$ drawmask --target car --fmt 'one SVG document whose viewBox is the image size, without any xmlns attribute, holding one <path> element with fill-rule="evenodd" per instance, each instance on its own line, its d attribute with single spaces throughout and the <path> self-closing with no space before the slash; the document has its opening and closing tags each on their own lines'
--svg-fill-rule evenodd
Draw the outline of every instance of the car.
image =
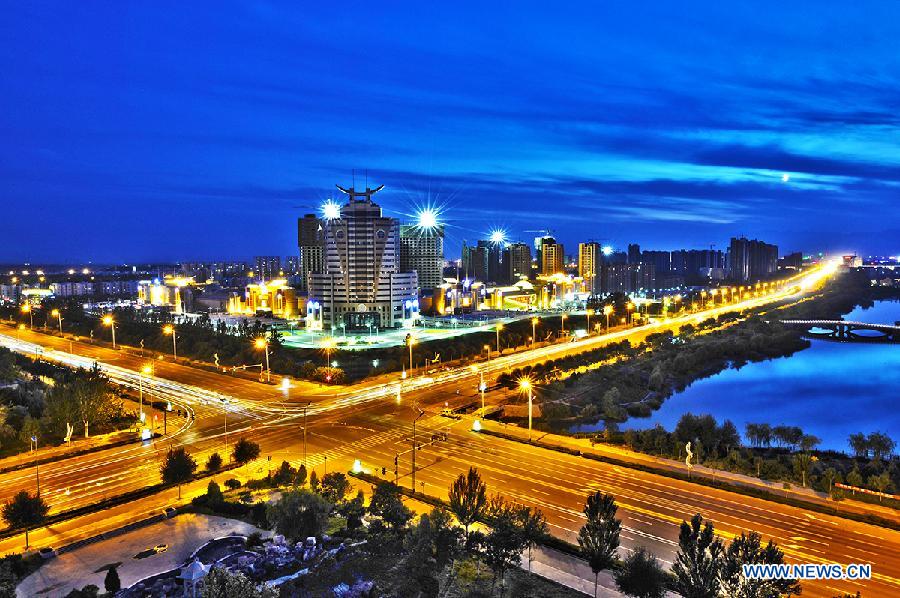
<svg viewBox="0 0 900 598">
<path fill-rule="evenodd" d="M 38 552 L 42 558 L 46 560 L 53 558 L 58 555 L 57 554 L 54 548 L 50 547 L 44 547 L 40 548 Z"/>
<path fill-rule="evenodd" d="M 446 407 L 441 410 L 441 411 L 440 415 L 446 417 L 453 417 L 454 415 L 453 409 Z"/>
<path fill-rule="evenodd" d="M 163 515 L 167 518 L 171 518 L 175 516 L 177 513 L 177 509 L 174 507 L 169 506 L 171 507 L 166 507 L 163 511 Z"/>
<path fill-rule="evenodd" d="M 168 544 L 157 544 L 152 550 L 156 552 L 157 554 L 160 553 L 166 552 L 168 548 Z"/>
</svg>

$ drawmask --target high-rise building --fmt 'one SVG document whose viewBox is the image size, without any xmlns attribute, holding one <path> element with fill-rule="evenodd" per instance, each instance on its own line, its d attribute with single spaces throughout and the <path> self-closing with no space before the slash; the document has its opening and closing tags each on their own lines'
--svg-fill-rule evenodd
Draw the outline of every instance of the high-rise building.
<svg viewBox="0 0 900 598">
<path fill-rule="evenodd" d="M 339 217 L 323 220 L 325 263 L 324 272 L 311 274 L 309 281 L 309 299 L 307 303 L 307 326 L 312 328 L 364 330 L 374 327 L 389 328 L 412 325 L 418 318 L 418 280 L 416 272 L 399 272 L 399 220 L 383 216 L 380 206 L 372 201 L 372 196 L 383 189 L 383 185 L 374 189 L 367 187 L 365 191 L 338 187 L 348 198 L 348 202 L 340 208 Z"/>
<path fill-rule="evenodd" d="M 324 228 L 320 219 L 313 214 L 307 214 L 298 219 L 298 245 L 300 257 L 299 274 L 299 286 L 301 291 L 308 291 L 309 276 L 313 273 L 320 273 L 325 271 L 324 250 Z"/>
<path fill-rule="evenodd" d="M 607 294 L 619 292 L 626 293 L 631 292 L 633 288 L 633 266 L 628 264 L 620 263 L 602 265 L 601 273 L 601 287 L 602 293 Z"/>
<path fill-rule="evenodd" d="M 558 243 L 551 237 L 544 237 L 542 240 L 540 253 L 541 259 L 541 267 L 540 271 L 542 275 L 547 276 L 565 271 L 564 256 L 564 249 L 563 245 Z"/>
<path fill-rule="evenodd" d="M 532 260 L 530 247 L 526 243 L 516 242 L 508 245 L 504 251 L 503 263 L 506 274 L 506 280 L 503 282 L 514 283 L 523 278 L 531 278 L 531 266 Z"/>
<path fill-rule="evenodd" d="M 285 276 L 295 276 L 299 275 L 302 271 L 300 265 L 300 255 L 290 255 L 292 256 L 287 256 L 285 260 L 284 273 Z"/>
<path fill-rule="evenodd" d="M 682 276 L 688 285 L 707 282 L 710 277 L 717 272 L 723 272 L 725 267 L 725 254 L 720 250 L 703 249 L 699 250 L 678 250 L 671 252 L 671 271 Z"/>
<path fill-rule="evenodd" d="M 629 244 L 627 250 L 627 259 L 628 263 L 633 264 L 639 264 L 641 261 L 641 250 L 639 244 Z"/>
<path fill-rule="evenodd" d="M 660 275 L 669 273 L 671 269 L 671 255 L 669 251 L 644 250 L 641 255 L 641 264 L 652 264 L 656 274 Z"/>
<path fill-rule="evenodd" d="M 578 275 L 584 279 L 586 288 L 591 294 L 599 294 L 602 290 L 601 277 L 602 249 L 599 243 L 593 242 L 579 243 L 578 270 Z"/>
<path fill-rule="evenodd" d="M 776 271 L 778 256 L 778 247 L 755 239 L 751 240 L 742 237 L 731 239 L 728 254 L 728 278 L 736 283 L 754 282 L 769 277 Z"/>
<path fill-rule="evenodd" d="M 264 281 L 276 279 L 282 277 L 281 268 L 281 258 L 278 256 L 257 256 L 254 258 L 255 268 L 254 273 L 257 279 L 264 282 Z"/>
<path fill-rule="evenodd" d="M 476 247 L 463 245 L 462 264 L 462 268 L 464 277 L 471 280 L 477 280 L 483 282 L 488 280 L 488 241 L 479 241 Z"/>
<path fill-rule="evenodd" d="M 443 281 L 444 249 L 444 228 L 441 224 L 431 228 L 427 228 L 416 225 L 402 225 L 400 229 L 400 272 L 417 272 L 420 289 L 430 292 L 441 285 Z"/>
</svg>

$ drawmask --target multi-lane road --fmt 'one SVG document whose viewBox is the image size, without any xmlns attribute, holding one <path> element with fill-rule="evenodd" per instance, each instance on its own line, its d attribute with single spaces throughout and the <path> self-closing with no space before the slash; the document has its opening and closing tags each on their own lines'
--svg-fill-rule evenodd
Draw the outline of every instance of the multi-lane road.
<svg viewBox="0 0 900 598">
<path fill-rule="evenodd" d="M 465 366 L 401 381 L 383 379 L 335 390 L 298 382 L 287 388 L 162 361 L 154 361 L 154 374 L 140 383 L 156 398 L 168 399 L 191 415 L 169 437 L 155 442 L 108 449 L 58 461 L 41 468 L 41 489 L 53 512 L 69 510 L 157 482 L 160 459 L 169 446 L 186 445 L 201 465 L 212 451 L 224 452 L 241 435 L 259 441 L 264 459 L 270 457 L 273 466 L 287 459 L 297 466 L 303 459 L 304 405 L 308 403 L 308 466 L 319 470 L 346 470 L 356 458 L 370 471 L 393 478 L 394 458 L 400 453 L 400 483 L 410 485 L 410 446 L 414 404 L 429 412 L 418 424 L 424 447 L 418 456 L 417 489 L 443 498 L 452 479 L 472 464 L 478 467 L 491 491 L 539 508 L 547 515 L 553 534 L 572 542 L 582 522 L 581 507 L 587 493 L 597 488 L 615 494 L 623 521 L 623 544 L 627 549 L 643 544 L 667 562 L 674 557 L 679 523 L 697 512 L 710 519 L 727 539 L 744 530 L 756 530 L 780 544 L 792 562 L 872 563 L 875 579 L 863 584 L 843 582 L 804 582 L 805 594 L 826 596 L 862 588 L 866 595 L 900 595 L 900 533 L 769 502 L 470 432 L 471 420 L 456 421 L 437 415 L 446 400 L 473 394 L 478 375 L 491 376 L 514 367 L 571 354 L 625 338 L 636 341 L 650 333 L 675 329 L 690 321 L 737 309 L 752 309 L 789 298 L 787 291 L 749 300 L 737 305 L 722 305 L 647 326 L 506 355 L 480 364 L 478 374 Z M 134 388 L 147 358 L 122 351 L 28 331 L 15 331 L 0 328 L 0 343 L 18 351 L 81 366 L 100 365 L 113 381 Z M 70 541 L 103 524 L 95 514 L 32 535 L 40 545 Z M 144 517 L 147 512 L 174 501 L 173 491 L 165 491 L 132 507 L 117 507 L 105 520 L 117 524 Z M 27 469 L 0 475 L 0 496 L 9 496 L 21 489 L 34 490 L 33 473 Z M 20 540 L 0 541 L 1 552 L 21 550 Z M 429 443 L 432 432 L 449 431 L 448 440 Z M 806 279 L 798 285 L 806 289 L 819 281 Z M 194 492 L 204 485 L 196 482 Z"/>
</svg>

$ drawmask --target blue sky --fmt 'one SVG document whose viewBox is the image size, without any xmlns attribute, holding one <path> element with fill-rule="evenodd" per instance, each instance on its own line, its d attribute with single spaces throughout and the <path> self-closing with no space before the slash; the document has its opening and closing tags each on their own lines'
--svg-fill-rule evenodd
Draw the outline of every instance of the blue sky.
<svg viewBox="0 0 900 598">
<path fill-rule="evenodd" d="M 442 205 L 448 225 L 448 256 L 500 226 L 514 239 L 530 239 L 533 230 L 549 228 L 573 251 L 579 241 L 593 239 L 619 246 L 636 241 L 646 248 L 725 247 L 729 236 L 743 234 L 776 242 L 784 249 L 900 253 L 900 5 L 890 2 L 756 2 L 424 3 L 5 3 L 0 29 L 0 248 L 0 261 L 117 261 L 220 258 L 295 252 L 295 218 L 335 194 L 334 184 L 350 185 L 352 169 L 387 188 L 379 197 L 387 212 L 402 217 L 427 202 Z"/>
</svg>

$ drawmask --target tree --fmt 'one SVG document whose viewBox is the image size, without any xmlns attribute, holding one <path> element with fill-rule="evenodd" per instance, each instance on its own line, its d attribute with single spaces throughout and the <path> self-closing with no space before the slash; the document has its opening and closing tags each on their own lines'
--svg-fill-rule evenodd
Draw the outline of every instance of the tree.
<svg viewBox="0 0 900 598">
<path fill-rule="evenodd" d="M 390 482 L 375 485 L 369 507 L 370 513 L 379 517 L 396 531 L 401 529 L 412 519 L 412 512 L 402 503 L 400 489 L 397 485 Z"/>
<path fill-rule="evenodd" d="M 812 461 L 812 454 L 805 452 L 797 453 L 793 458 L 794 470 L 799 475 L 803 487 L 806 487 L 807 478 Z"/>
<path fill-rule="evenodd" d="M 672 570 L 675 577 L 675 590 L 685 598 L 714 598 L 719 595 L 720 586 L 719 579 L 723 549 L 721 542 L 715 535 L 713 525 L 707 521 L 704 527 L 702 517 L 698 514 L 692 518 L 690 523 L 682 522 L 679 535 L 679 548 Z"/>
<path fill-rule="evenodd" d="M 275 598 L 279 595 L 277 589 L 264 586 L 259 586 L 240 572 L 231 572 L 222 567 L 213 567 L 204 579 L 202 594 L 203 598 Z"/>
<path fill-rule="evenodd" d="M 292 541 L 302 540 L 311 536 L 320 536 L 327 526 L 328 516 L 332 509 L 332 504 L 320 495 L 305 489 L 300 489 L 283 494 L 280 500 L 267 507 L 266 518 L 276 531 Z"/>
<path fill-rule="evenodd" d="M 548 534 L 548 525 L 546 519 L 540 510 L 521 505 L 516 508 L 516 515 L 524 535 L 525 545 L 528 551 L 528 556 L 529 572 L 531 571 L 532 557 L 532 549 Z"/>
<path fill-rule="evenodd" d="M 856 457 L 867 457 L 869 449 L 868 440 L 864 434 L 860 433 L 854 433 L 849 436 L 848 441 Z"/>
<path fill-rule="evenodd" d="M 896 443 L 886 434 L 878 432 L 874 432 L 869 435 L 867 439 L 868 448 L 872 451 L 874 460 L 882 460 L 890 457 L 896 447 Z"/>
<path fill-rule="evenodd" d="M 346 520 L 347 529 L 352 530 L 359 529 L 362 525 L 362 520 L 365 513 L 364 496 L 361 489 L 356 497 L 346 502 L 339 507 L 339 512 Z"/>
<path fill-rule="evenodd" d="M 260 448 L 258 444 L 243 437 L 234 445 L 232 453 L 232 459 L 239 465 L 244 465 L 258 458 L 260 452 Z"/>
<path fill-rule="evenodd" d="M 305 486 L 307 479 L 307 470 L 305 464 L 301 464 L 297 471 L 294 481 L 294 486 Z"/>
<path fill-rule="evenodd" d="M 275 483 L 279 486 L 283 486 L 292 483 L 296 476 L 296 472 L 287 460 L 283 460 L 274 477 Z"/>
<path fill-rule="evenodd" d="M 829 467 L 823 472 L 823 476 L 826 490 L 830 498 L 832 495 L 833 485 L 837 477 L 837 471 L 833 467 Z"/>
<path fill-rule="evenodd" d="M 107 571 L 104 581 L 104 587 L 107 593 L 114 594 L 121 589 L 121 583 L 116 566 L 111 566 Z"/>
<path fill-rule="evenodd" d="M 350 490 L 350 484 L 345 474 L 338 472 L 333 472 L 325 475 L 321 482 L 321 487 L 320 491 L 324 498 L 334 504 L 342 502 Z"/>
<path fill-rule="evenodd" d="M 464 526 L 466 542 L 468 542 L 470 526 L 482 517 L 487 503 L 486 486 L 475 468 L 471 466 L 467 474 L 460 474 L 456 480 L 452 483 L 448 493 L 449 506 L 451 511 L 460 523 Z"/>
<path fill-rule="evenodd" d="M 505 573 L 509 568 L 520 565 L 521 554 L 526 545 L 525 535 L 516 512 L 516 508 L 503 501 L 501 497 L 496 497 L 491 502 L 489 510 L 491 530 L 487 535 L 485 539 L 484 559 L 494 572 L 495 580 L 499 579 L 502 588 L 504 584 Z"/>
<path fill-rule="evenodd" d="M 768 564 L 777 565 L 785 563 L 783 552 L 771 541 L 763 548 L 760 535 L 754 532 L 736 537 L 724 552 L 720 570 L 721 595 L 737 598 L 779 598 L 786 595 L 799 595 L 801 591 L 799 582 L 794 579 L 749 579 L 743 575 L 743 564 Z"/>
<path fill-rule="evenodd" d="M 891 478 L 888 471 L 884 470 L 878 476 L 874 475 L 869 478 L 869 485 L 875 490 L 881 493 L 885 493 L 892 485 Z M 883 498 L 879 495 L 879 503 Z"/>
<path fill-rule="evenodd" d="M 626 595 L 642 598 L 663 598 L 666 592 L 666 575 L 657 559 L 643 547 L 637 547 L 625 560 L 622 568 L 616 571 L 615 578 L 617 588 Z"/>
<path fill-rule="evenodd" d="M 854 464 L 854 468 L 848 473 L 846 478 L 847 484 L 856 488 L 861 487 L 863 483 L 863 479 L 857 464 Z M 856 490 L 853 490 L 854 495 Z"/>
<path fill-rule="evenodd" d="M 212 479 L 208 484 L 206 495 L 207 504 L 214 506 L 222 503 L 224 499 L 220 486 Z"/>
<path fill-rule="evenodd" d="M 186 451 L 183 447 L 174 449 L 170 449 L 167 454 L 164 462 L 160 468 L 162 479 L 165 484 L 178 484 L 178 498 L 181 499 L 181 485 L 191 479 L 197 467 L 197 462 Z"/>
<path fill-rule="evenodd" d="M 206 463 L 205 467 L 207 471 L 212 472 L 216 472 L 221 468 L 222 464 L 222 458 L 218 452 L 213 452 L 209 457 Z"/>
<path fill-rule="evenodd" d="M 579 531 L 578 542 L 581 550 L 595 574 L 595 597 L 596 597 L 600 571 L 612 567 L 615 562 L 617 550 L 620 542 L 619 538 L 621 527 L 621 521 L 615 518 L 617 508 L 613 495 L 597 491 L 588 495 L 583 512 L 588 520 Z"/>
<path fill-rule="evenodd" d="M 41 524 L 45 520 L 49 507 L 38 495 L 32 495 L 23 489 L 5 504 L 2 509 L 2 518 L 12 529 L 25 528 L 26 550 L 29 546 L 29 529 Z"/>
</svg>

